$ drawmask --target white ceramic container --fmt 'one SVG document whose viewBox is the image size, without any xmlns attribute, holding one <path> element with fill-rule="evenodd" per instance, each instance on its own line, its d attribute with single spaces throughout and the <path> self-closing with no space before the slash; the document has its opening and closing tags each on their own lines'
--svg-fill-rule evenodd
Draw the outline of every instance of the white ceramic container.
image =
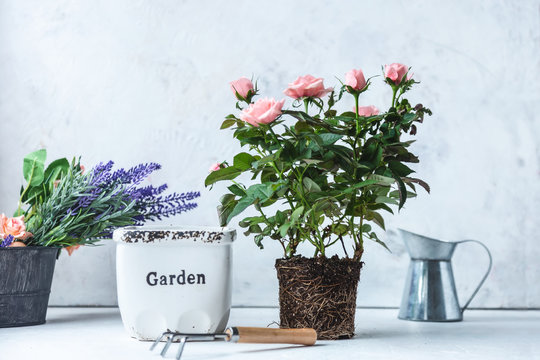
<svg viewBox="0 0 540 360">
<path fill-rule="evenodd" d="M 232 288 L 232 243 L 236 236 L 235 230 L 215 227 L 188 227 L 145 226 L 123 228 L 115 230 L 113 237 L 117 244 L 116 258 L 118 301 L 123 323 L 127 331 L 131 336 L 140 340 L 154 340 L 166 330 L 191 333 L 210 333 L 223 331 L 226 327 L 230 312 Z"/>
</svg>

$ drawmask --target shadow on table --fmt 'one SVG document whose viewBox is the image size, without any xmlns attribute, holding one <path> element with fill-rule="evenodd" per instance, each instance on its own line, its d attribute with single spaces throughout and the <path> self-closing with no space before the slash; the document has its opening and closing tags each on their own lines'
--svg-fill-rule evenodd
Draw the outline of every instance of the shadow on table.
<svg viewBox="0 0 540 360">
<path fill-rule="evenodd" d="M 326 344 L 316 344 L 311 346 L 297 345 L 286 345 L 277 347 L 261 349 L 254 350 L 234 351 L 234 353 L 239 354 L 254 354 L 271 353 L 275 353 L 286 350 L 288 351 L 296 349 L 307 349 L 317 347 L 322 347 Z M 207 359 L 211 358 L 212 359 L 222 357 L 230 357 L 232 353 L 229 352 L 225 353 L 216 353 L 210 354 L 206 356 L 197 356 L 197 359 Z"/>
<path fill-rule="evenodd" d="M 52 324 L 57 324 L 75 322 L 84 323 L 88 323 L 101 322 L 109 320 L 120 321 L 120 316 L 118 312 L 111 311 L 111 312 L 104 313 L 102 308 L 93 311 L 89 310 L 84 313 L 73 314 L 73 313 L 60 314 L 48 315 L 45 323 Z"/>
</svg>

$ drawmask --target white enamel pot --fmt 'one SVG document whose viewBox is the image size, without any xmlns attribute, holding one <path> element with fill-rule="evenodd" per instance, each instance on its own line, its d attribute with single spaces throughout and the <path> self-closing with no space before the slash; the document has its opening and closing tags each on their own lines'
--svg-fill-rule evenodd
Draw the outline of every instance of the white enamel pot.
<svg viewBox="0 0 540 360">
<path fill-rule="evenodd" d="M 113 237 L 117 244 L 116 260 L 118 301 L 123 323 L 127 331 L 131 336 L 140 340 L 154 340 L 165 331 L 175 331 L 187 333 L 211 333 L 223 331 L 227 324 L 231 305 L 232 283 L 232 243 L 236 236 L 235 230 L 224 228 L 195 226 L 191 227 L 142 226 L 121 228 L 114 231 Z"/>
</svg>

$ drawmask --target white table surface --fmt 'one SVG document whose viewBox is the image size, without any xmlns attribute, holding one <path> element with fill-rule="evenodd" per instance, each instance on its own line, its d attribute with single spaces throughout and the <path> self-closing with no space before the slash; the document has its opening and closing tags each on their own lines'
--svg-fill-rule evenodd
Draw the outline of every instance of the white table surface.
<svg viewBox="0 0 540 360">
<path fill-rule="evenodd" d="M 540 359 L 540 311 L 478 310 L 467 310 L 464 322 L 448 323 L 428 323 L 397 320 L 397 309 L 357 309 L 356 335 L 352 340 L 322 341 L 311 347 L 264 344 L 238 344 L 222 342 L 187 343 L 182 358 L 186 360 L 193 359 L 356 359 L 362 360 L 375 359 L 471 359 Z M 96 359 L 100 360 L 115 359 L 160 359 L 158 352 L 151 353 L 148 349 L 151 343 L 138 341 L 129 337 L 124 330 L 118 308 L 49 308 L 45 325 L 14 328 L 0 328 L 0 360 Z M 238 326 L 265 326 L 278 320 L 278 308 L 233 308 L 229 325 Z M 167 358 L 173 359 L 177 348 L 175 343 L 169 350 Z"/>
</svg>

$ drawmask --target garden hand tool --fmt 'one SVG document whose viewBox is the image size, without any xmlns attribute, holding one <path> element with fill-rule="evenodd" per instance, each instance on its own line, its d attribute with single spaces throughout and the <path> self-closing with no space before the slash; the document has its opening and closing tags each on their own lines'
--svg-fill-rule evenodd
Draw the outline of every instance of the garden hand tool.
<svg viewBox="0 0 540 360">
<path fill-rule="evenodd" d="M 310 328 L 292 329 L 280 329 L 252 327 L 229 327 L 223 333 L 203 334 L 192 334 L 166 331 L 152 345 L 150 350 L 153 350 L 163 338 L 168 339 L 160 354 L 164 357 L 173 341 L 179 341 L 179 348 L 176 356 L 176 360 L 180 360 L 184 346 L 187 341 L 205 341 L 224 340 L 228 342 L 247 343 L 270 343 L 285 344 L 314 345 L 317 338 L 317 334 L 315 330 Z"/>
</svg>

